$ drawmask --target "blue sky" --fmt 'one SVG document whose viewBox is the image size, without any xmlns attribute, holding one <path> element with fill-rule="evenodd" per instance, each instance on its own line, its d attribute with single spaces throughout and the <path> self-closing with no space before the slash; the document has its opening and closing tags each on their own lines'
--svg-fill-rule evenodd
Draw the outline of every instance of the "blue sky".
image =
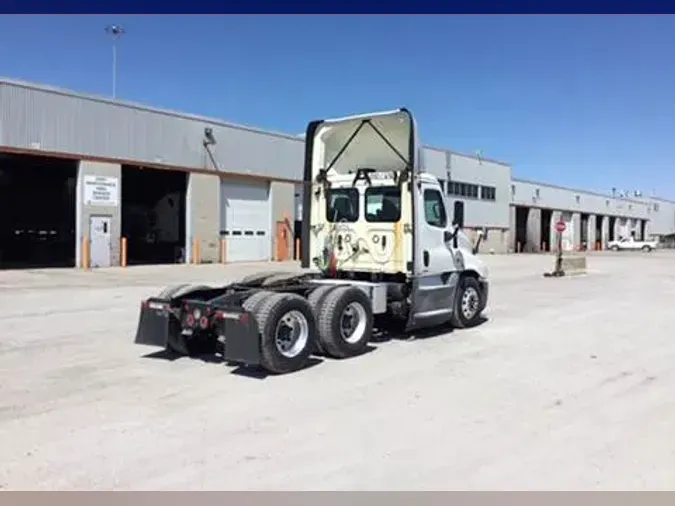
<svg viewBox="0 0 675 506">
<path fill-rule="evenodd" d="M 613 186 L 675 198 L 675 17 L 669 16 L 494 16 L 230 16 L 4 16 L 0 18 L 0 75 L 69 88 L 83 93 L 111 94 L 111 45 L 103 26 L 119 22 L 128 32 L 119 43 L 117 92 L 119 98 L 294 134 L 303 131 L 309 119 L 407 106 L 417 115 L 423 143 L 471 153 L 481 149 L 484 156 L 511 162 L 515 176 L 607 192 Z"/>
</svg>

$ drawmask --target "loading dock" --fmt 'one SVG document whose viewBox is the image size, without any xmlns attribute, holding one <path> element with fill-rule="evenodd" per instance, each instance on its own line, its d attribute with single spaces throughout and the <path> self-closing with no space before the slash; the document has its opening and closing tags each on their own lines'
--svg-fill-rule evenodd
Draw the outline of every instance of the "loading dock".
<svg viewBox="0 0 675 506">
<path fill-rule="evenodd" d="M 186 236 L 185 222 L 186 208 L 187 172 L 149 168 L 127 165 L 122 165 L 122 236 L 127 240 L 127 261 L 129 265 L 178 263 L 184 261 Z"/>
<path fill-rule="evenodd" d="M 73 267 L 75 263 L 75 191 L 78 161 L 35 155 L 1 153 L 0 158 L 0 200 L 2 207 L 0 214 L 0 268 L 8 269 L 58 267 Z"/>
<path fill-rule="evenodd" d="M 644 240 L 647 238 L 646 235 L 646 220 L 639 220 L 640 240 Z"/>
<path fill-rule="evenodd" d="M 602 215 L 596 215 L 595 220 L 595 241 L 597 249 L 605 249 L 605 238 L 603 232 L 604 225 L 606 217 Z"/>
<path fill-rule="evenodd" d="M 590 218 L 589 214 L 585 213 L 581 213 L 580 218 L 580 249 L 585 250 L 593 249 L 593 246 L 589 244 L 589 222 Z"/>
<path fill-rule="evenodd" d="M 608 219 L 608 240 L 611 241 L 616 240 L 616 222 L 617 218 L 613 216 L 609 216 Z"/>
<path fill-rule="evenodd" d="M 552 234 L 554 223 L 552 222 L 553 212 L 551 209 L 541 209 L 541 214 L 540 235 L 542 243 L 541 246 L 541 252 L 551 252 L 551 240 L 555 237 L 553 233 Z"/>
<path fill-rule="evenodd" d="M 225 240 L 227 262 L 236 262 L 269 261 L 272 255 L 272 235 L 271 231 L 272 215 L 270 196 L 270 184 L 266 181 L 222 179 L 220 189 L 221 207 L 220 230 L 221 239 Z"/>
<path fill-rule="evenodd" d="M 522 206 L 516 206 L 515 209 L 515 241 L 513 246 L 516 253 L 519 253 L 525 249 L 528 239 L 527 235 L 529 208 Z"/>
</svg>

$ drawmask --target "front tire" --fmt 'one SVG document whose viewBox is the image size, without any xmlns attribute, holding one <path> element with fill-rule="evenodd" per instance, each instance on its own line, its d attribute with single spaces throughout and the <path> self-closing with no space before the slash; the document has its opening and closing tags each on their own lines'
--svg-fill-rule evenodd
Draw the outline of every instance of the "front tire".
<svg viewBox="0 0 675 506">
<path fill-rule="evenodd" d="M 646 253 L 648 253 L 652 251 L 652 248 L 650 246 L 646 245 L 642 247 L 642 251 Z"/>
<path fill-rule="evenodd" d="M 617 252 L 619 251 L 619 247 L 617 246 L 612 246 L 611 249 L 612 251 Z"/>
<path fill-rule="evenodd" d="M 460 278 L 457 292 L 455 298 L 455 305 L 452 318 L 452 326 L 458 328 L 468 328 L 477 325 L 481 318 L 482 306 L 482 299 L 480 286 L 478 282 L 474 277 L 468 276 Z"/>
</svg>

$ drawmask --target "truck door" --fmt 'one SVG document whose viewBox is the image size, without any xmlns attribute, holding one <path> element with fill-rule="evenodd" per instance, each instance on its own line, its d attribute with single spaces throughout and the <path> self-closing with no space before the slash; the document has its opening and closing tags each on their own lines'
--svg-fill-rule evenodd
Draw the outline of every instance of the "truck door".
<svg viewBox="0 0 675 506">
<path fill-rule="evenodd" d="M 417 266 L 414 284 L 413 305 L 409 327 L 424 326 L 441 324 L 449 320 L 452 312 L 455 291 L 458 277 L 450 244 L 446 242 L 447 233 L 450 229 L 450 222 L 443 195 L 438 184 L 424 181 L 419 187 L 416 201 L 417 221 L 416 225 L 418 229 L 416 245 Z"/>
</svg>

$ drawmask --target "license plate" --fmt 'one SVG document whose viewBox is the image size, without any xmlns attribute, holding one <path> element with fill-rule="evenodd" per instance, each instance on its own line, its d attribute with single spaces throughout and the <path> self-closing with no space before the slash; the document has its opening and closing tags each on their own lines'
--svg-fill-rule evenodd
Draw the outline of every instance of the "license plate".
<svg viewBox="0 0 675 506">
<path fill-rule="evenodd" d="M 191 329 L 183 329 L 181 333 L 183 335 L 187 336 L 191 336 L 193 334 L 193 330 Z"/>
</svg>

